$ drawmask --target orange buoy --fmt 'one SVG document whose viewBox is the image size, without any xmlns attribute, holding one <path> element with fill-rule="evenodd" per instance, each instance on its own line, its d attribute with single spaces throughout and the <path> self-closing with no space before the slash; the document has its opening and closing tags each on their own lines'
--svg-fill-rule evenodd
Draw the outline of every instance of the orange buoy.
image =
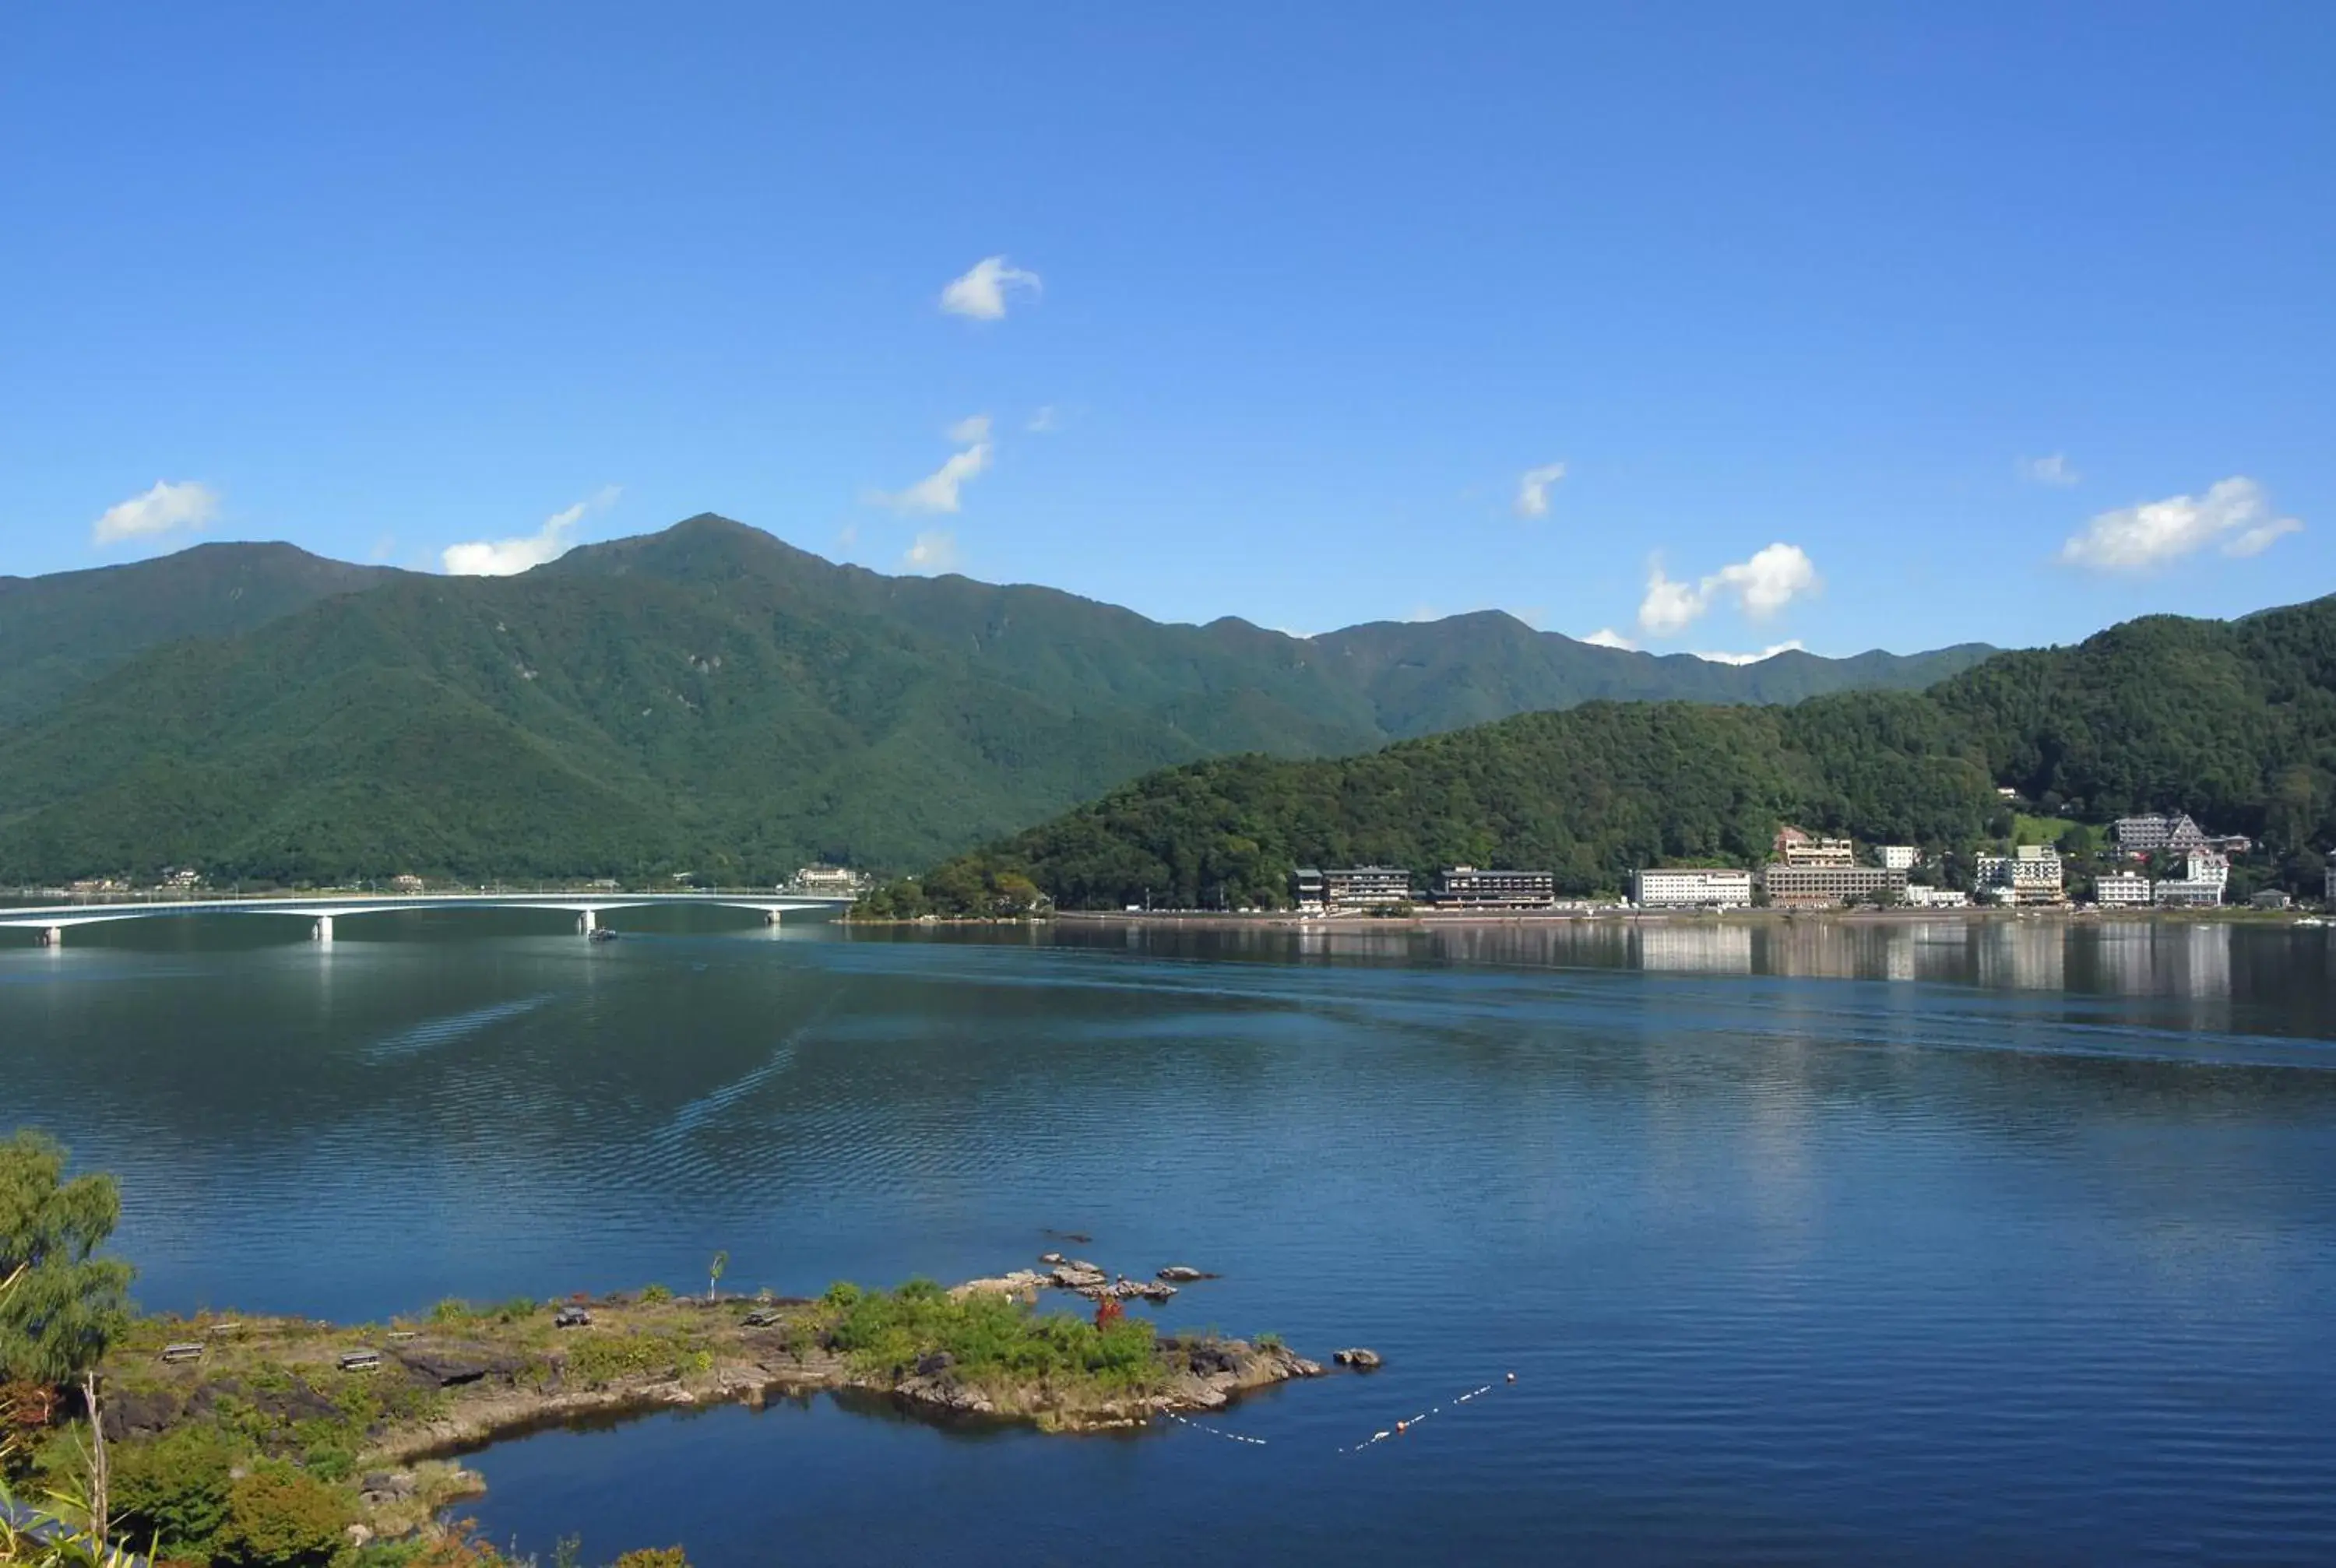
<svg viewBox="0 0 2336 1568">
<path fill-rule="evenodd" d="M 1396 1425 L 1396 1429 L 1398 1434 L 1405 1433 L 1407 1429 L 1407 1423 L 1404 1421 L 1398 1421 Z"/>
</svg>

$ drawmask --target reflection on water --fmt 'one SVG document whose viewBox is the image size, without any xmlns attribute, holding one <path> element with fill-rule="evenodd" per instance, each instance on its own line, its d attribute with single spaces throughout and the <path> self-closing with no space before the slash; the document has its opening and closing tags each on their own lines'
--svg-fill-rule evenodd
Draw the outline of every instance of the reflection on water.
<svg viewBox="0 0 2336 1568">
<path fill-rule="evenodd" d="M 2050 918 L 1842 920 L 1704 917 L 1640 920 L 1613 919 L 1405 926 L 1363 920 L 1308 925 L 1063 926 L 1054 940 L 1067 946 L 1110 944 L 1130 951 L 1254 958 L 1641 969 L 1647 972 L 1925 982 L 2014 990 L 2178 999 L 2195 1026 L 2319 1036 L 2336 1025 L 2328 978 L 2336 950 L 2336 931 L 2286 924 Z M 2244 1017 L 2257 998 L 2269 1003 L 2259 1018 Z"/>
<path fill-rule="evenodd" d="M 2269 925 L 2034 920 L 1586 921 L 1408 929 L 1390 923 L 930 932 L 746 929 L 670 919 L 599 947 L 530 924 L 356 923 L 329 949 L 185 928 L 0 950 L 0 1065 L 13 1105 L 125 1179 L 124 1244 L 146 1300 L 372 1318 L 456 1292 L 487 1298 L 688 1281 L 718 1247 L 745 1289 L 996 1272 L 1083 1232 L 1097 1261 L 1134 1274 L 1181 1261 L 1222 1272 L 1160 1311 L 1163 1325 L 1279 1329 L 1307 1351 L 1368 1343 L 1387 1369 L 1280 1391 L 1224 1417 L 1263 1449 L 1179 1431 L 1095 1443 L 1008 1434 L 973 1443 L 815 1403 L 535 1437 L 486 1454 L 488 1534 L 540 1552 L 580 1529 L 591 1557 L 682 1539 L 703 1568 L 861 1561 L 2336 1561 L 2336 1096 L 2327 932 Z M 1360 1456 L 1341 1446 L 1509 1369 L 1504 1397 Z"/>
</svg>

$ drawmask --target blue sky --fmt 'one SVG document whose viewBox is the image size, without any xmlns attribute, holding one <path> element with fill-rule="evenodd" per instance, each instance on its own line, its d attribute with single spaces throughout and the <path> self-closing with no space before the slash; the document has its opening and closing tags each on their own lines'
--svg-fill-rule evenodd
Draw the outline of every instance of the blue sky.
<svg viewBox="0 0 2336 1568">
<path fill-rule="evenodd" d="M 0 569 L 27 575 L 137 558 L 207 538 L 286 538 L 323 553 L 433 569 L 512 566 L 557 543 L 645 531 L 708 509 L 865 565 L 1048 583 L 1178 620 L 1233 614 L 1290 629 L 1499 606 L 1547 628 L 1690 652 L 2062 641 L 2146 610 L 2225 615 L 2336 589 L 2336 9 L 2321 5 L 1664 7 L 1177 6 L 1141 19 L 1095 7 L 17 6 L 0 15 Z"/>
</svg>

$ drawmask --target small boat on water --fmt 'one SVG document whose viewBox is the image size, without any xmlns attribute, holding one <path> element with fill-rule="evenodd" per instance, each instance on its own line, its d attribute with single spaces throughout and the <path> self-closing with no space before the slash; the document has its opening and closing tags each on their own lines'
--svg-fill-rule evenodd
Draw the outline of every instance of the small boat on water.
<svg viewBox="0 0 2336 1568">
<path fill-rule="evenodd" d="M 606 927 L 596 926 L 589 932 L 589 940 L 594 942 L 605 942 L 618 940 L 619 932 Z"/>
</svg>

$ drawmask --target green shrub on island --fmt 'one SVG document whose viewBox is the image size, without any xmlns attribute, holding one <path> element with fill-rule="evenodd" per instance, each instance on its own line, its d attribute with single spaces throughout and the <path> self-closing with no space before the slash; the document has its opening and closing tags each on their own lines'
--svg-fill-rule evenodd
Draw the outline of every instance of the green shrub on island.
<svg viewBox="0 0 2336 1568">
<path fill-rule="evenodd" d="M 645 1287 L 640 1293 L 640 1300 L 645 1303 L 658 1303 L 671 1300 L 675 1295 L 670 1288 L 661 1283 L 653 1283 Z"/>
<path fill-rule="evenodd" d="M 236 1467 L 248 1457 L 248 1451 L 215 1426 L 189 1425 L 148 1441 L 117 1446 L 112 1455 L 112 1500 L 120 1529 L 131 1539 L 151 1542 L 163 1558 L 202 1558 L 228 1522 Z"/>
<path fill-rule="evenodd" d="M 704 1348 L 680 1336 L 658 1333 L 629 1333 L 626 1334 L 596 1334 L 574 1342 L 567 1351 L 566 1368 L 569 1382 L 585 1388 L 599 1388 L 630 1378 L 673 1378 L 711 1368 L 711 1356 Z"/>
<path fill-rule="evenodd" d="M 430 1320 L 434 1326 L 453 1327 L 477 1323 L 492 1323 L 507 1326 L 525 1321 L 544 1310 L 542 1304 L 530 1298 L 521 1297 L 492 1304 L 475 1304 L 459 1298 L 445 1298 L 435 1303 L 431 1310 Z"/>
<path fill-rule="evenodd" d="M 347 1527 L 355 1521 L 355 1512 L 345 1493 L 287 1465 L 263 1463 L 232 1484 L 227 1517 L 215 1540 L 214 1561 L 238 1568 L 329 1568 L 348 1550 Z"/>
<path fill-rule="evenodd" d="M 1165 1382 L 1151 1323 L 1126 1317 L 1101 1329 L 1089 1320 L 1063 1314 L 1046 1314 L 1000 1295 L 980 1291 L 955 1300 L 936 1282 L 920 1278 L 890 1292 L 866 1291 L 844 1282 L 832 1286 L 821 1301 L 831 1341 L 862 1376 L 903 1376 L 935 1351 L 949 1356 L 953 1374 L 968 1383 L 1081 1381 L 1127 1393 L 1149 1392 Z"/>
</svg>

